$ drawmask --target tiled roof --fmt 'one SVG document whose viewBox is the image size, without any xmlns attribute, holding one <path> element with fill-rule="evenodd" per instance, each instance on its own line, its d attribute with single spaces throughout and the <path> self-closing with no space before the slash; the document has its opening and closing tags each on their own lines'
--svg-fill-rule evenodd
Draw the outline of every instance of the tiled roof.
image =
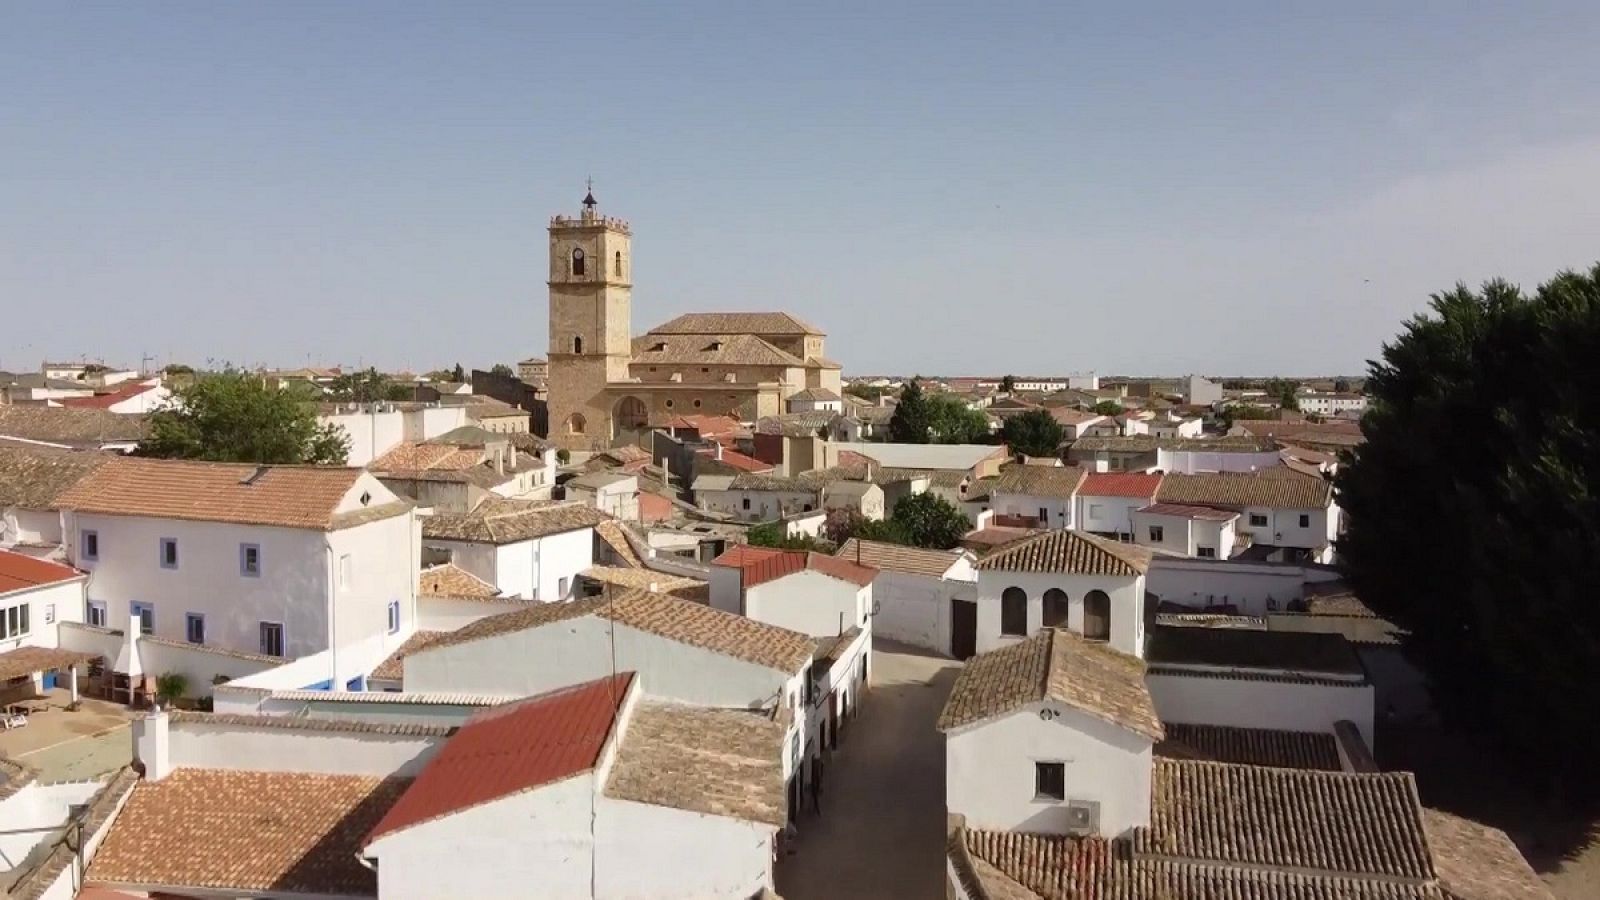
<svg viewBox="0 0 1600 900">
<path fill-rule="evenodd" d="M 368 467 L 377 472 L 398 472 L 428 470 L 454 471 L 470 469 L 483 463 L 485 451 L 481 448 L 466 448 L 444 443 L 402 442 L 372 461 Z"/>
<path fill-rule="evenodd" d="M 1342 769 L 1335 736 L 1330 733 L 1304 732 L 1165 722 L 1166 738 L 1154 748 L 1156 755 L 1174 759 L 1203 760 L 1218 762 L 1336 772 Z"/>
<path fill-rule="evenodd" d="M 1231 510 L 1224 510 L 1213 507 L 1188 505 L 1173 503 L 1157 503 L 1142 508 L 1137 511 L 1145 514 L 1179 517 L 1207 521 L 1230 521 L 1239 517 L 1239 513 Z"/>
<path fill-rule="evenodd" d="M 1154 761 L 1151 827 L 1135 832 L 1134 852 L 1240 866 L 1282 867 L 1312 872 L 1426 880 L 1434 877 L 1414 782 L 1409 773 L 1351 774 L 1161 759 Z"/>
<path fill-rule="evenodd" d="M 834 557 L 812 551 L 783 550 L 749 545 L 737 545 L 712 561 L 713 565 L 742 569 L 742 585 L 748 588 L 779 579 L 803 570 L 811 570 L 859 586 L 871 585 L 877 574 L 877 570 L 869 566 L 857 564 L 846 559 Z"/>
<path fill-rule="evenodd" d="M 760 338 L 749 334 L 703 335 L 662 335 L 650 334 L 633 339 L 632 345 L 632 365 L 671 365 L 675 364 L 772 366 L 777 367 L 803 367 L 804 361 Z M 708 382 L 706 388 L 712 390 L 718 389 L 720 382 Z"/>
<path fill-rule="evenodd" d="M 2 405 L 0 409 L 0 436 L 71 446 L 97 446 L 104 443 L 137 441 L 143 438 L 149 429 L 145 416 L 117 414 L 107 410 L 19 405 Z"/>
<path fill-rule="evenodd" d="M 192 711 L 170 710 L 167 715 L 171 724 L 183 724 L 229 726 L 283 730 L 312 731 L 330 733 L 360 733 L 404 737 L 444 737 L 454 733 L 457 727 L 451 725 L 433 725 L 403 722 L 365 721 L 353 719 L 319 718 L 279 715 L 222 714 Z"/>
<path fill-rule="evenodd" d="M 371 671 L 368 676 L 371 679 L 399 681 L 403 676 L 403 659 L 408 655 L 426 647 L 448 632 L 442 631 L 420 630 L 410 635 L 405 641 Z"/>
<path fill-rule="evenodd" d="M 582 503 L 541 504 L 525 501 L 493 498 L 486 500 L 470 513 L 440 513 L 420 517 L 424 538 L 495 544 L 513 543 L 585 528 L 592 528 L 609 519 L 604 513 Z"/>
<path fill-rule="evenodd" d="M 62 508 L 88 513 L 330 530 L 340 526 L 335 513 L 341 502 L 363 474 L 361 469 L 311 466 L 261 466 L 243 464 L 133 458 L 112 459 L 62 494 L 57 501 Z M 409 507 L 400 505 L 391 514 L 399 514 Z"/>
<path fill-rule="evenodd" d="M 0 594 L 82 578 L 84 574 L 70 567 L 6 550 L 0 550 Z"/>
<path fill-rule="evenodd" d="M 91 883 L 184 892 L 185 888 L 231 891 L 371 896 L 377 894 L 377 874 L 357 861 L 361 838 L 391 806 L 409 783 L 408 779 L 261 771 L 178 769 L 159 781 L 138 783 L 95 855 L 85 880 Z"/>
<path fill-rule="evenodd" d="M 981 570 L 993 570 L 1123 576 L 1139 576 L 1147 570 L 1152 554 L 1146 549 L 1075 531 L 1055 530 L 1005 546 L 979 560 L 976 565 Z"/>
<path fill-rule="evenodd" d="M 1012 712 L 1025 705 L 1050 699 L 1157 741 L 1164 733 L 1145 683 L 1145 666 L 1141 660 L 1063 629 L 1044 628 L 1028 639 L 973 657 L 961 671 L 936 726 L 943 732 Z"/>
<path fill-rule="evenodd" d="M 1227 453 L 1262 453 L 1276 450 L 1276 444 L 1269 439 L 1246 436 L 1207 437 L 1197 438 L 1168 438 L 1151 435 L 1135 435 L 1131 436 L 1087 436 L 1080 438 L 1072 444 L 1073 451 L 1096 451 L 1150 453 L 1158 449 L 1173 451 Z"/>
<path fill-rule="evenodd" d="M 1133 498 L 1149 498 L 1155 496 L 1163 477 L 1161 473 L 1110 473 L 1090 472 L 1086 476 L 1077 493 L 1088 496 L 1113 496 Z"/>
<path fill-rule="evenodd" d="M 654 591 L 700 602 L 709 602 L 709 584 L 704 580 L 642 568 L 626 568 L 598 565 L 582 571 L 583 577 L 598 582 L 631 589 L 649 590 L 654 586 Z"/>
<path fill-rule="evenodd" d="M 419 575 L 418 593 L 422 595 L 455 597 L 488 598 L 497 596 L 500 592 L 496 586 L 453 564 L 441 564 L 423 570 Z"/>
<path fill-rule="evenodd" d="M 99 657 L 98 653 L 73 651 L 64 649 L 24 645 L 0 653 L 0 684 L 15 678 L 23 677 L 54 669 L 60 669 L 84 663 Z"/>
<path fill-rule="evenodd" d="M 1553 900 L 1553 896 L 1508 836 L 1502 831 L 1434 809 L 1423 809 L 1424 830 L 1440 882 L 1452 900 Z"/>
<path fill-rule="evenodd" d="M 1195 666 L 1226 670 L 1263 670 L 1365 679 L 1366 673 L 1359 658 L 1344 636 L 1336 633 L 1157 626 L 1149 629 L 1146 646 L 1146 657 L 1152 666 Z"/>
<path fill-rule="evenodd" d="M 5 800 L 36 780 L 38 773 L 35 769 L 19 761 L 0 755 L 0 801 Z"/>
<path fill-rule="evenodd" d="M 1085 470 L 1075 467 L 1022 465 L 1009 468 L 1000 475 L 998 481 L 991 489 L 991 494 L 1017 494 L 1063 498 L 1071 498 L 1078 490 L 1085 477 Z"/>
<path fill-rule="evenodd" d="M 643 561 L 628 538 L 625 525 L 614 520 L 608 520 L 595 525 L 595 532 L 599 540 L 609 547 L 625 566 L 633 568 L 643 568 Z"/>
<path fill-rule="evenodd" d="M 1170 474 L 1165 477 L 1157 494 L 1157 502 L 1193 505 L 1236 507 L 1259 507 L 1297 509 L 1318 509 L 1327 507 L 1332 501 L 1332 484 L 1326 480 L 1292 473 L 1281 476 L 1263 476 L 1259 473 L 1219 473 L 1194 475 Z"/>
<path fill-rule="evenodd" d="M 738 334 L 812 336 L 821 336 L 825 333 L 785 312 L 704 312 L 684 314 L 650 330 L 649 334 L 733 335 Z"/>
<path fill-rule="evenodd" d="M 782 827 L 787 811 L 781 756 L 785 728 L 768 718 L 742 710 L 718 709 L 640 700 L 631 713 L 622 742 L 616 754 L 604 793 L 615 798 Z"/>
<path fill-rule="evenodd" d="M 838 393 L 826 388 L 809 388 L 790 395 L 788 399 L 793 400 L 798 399 L 816 401 L 838 401 L 842 399 Z"/>
<path fill-rule="evenodd" d="M 762 417 L 756 423 L 754 431 L 759 434 L 780 435 L 795 437 L 815 437 L 820 429 L 828 428 L 838 419 L 842 417 L 841 413 L 825 410 L 817 410 Z"/>
<path fill-rule="evenodd" d="M 1090 411 L 1077 409 L 1070 406 L 1050 406 L 1047 402 L 1045 408 L 1049 408 L 1052 416 L 1055 420 L 1063 425 L 1081 425 L 1105 417 L 1101 414 Z"/>
<path fill-rule="evenodd" d="M 628 672 L 542 694 L 474 714 L 422 769 L 413 783 L 363 841 L 366 845 L 388 834 L 551 783 L 591 769 L 596 764 L 635 678 Z"/>
<path fill-rule="evenodd" d="M 105 453 L 67 450 L 38 446 L 8 445 L 0 442 L 0 507 L 17 506 L 25 509 L 42 510 L 54 508 L 58 496 L 113 457 Z"/>
<path fill-rule="evenodd" d="M 442 648 L 593 615 L 658 636 L 785 672 L 797 672 L 810 662 L 813 647 L 808 636 L 699 603 L 647 591 L 623 590 L 604 596 L 557 603 L 546 603 L 480 619 L 433 642 L 423 653 L 437 652 Z"/>
<path fill-rule="evenodd" d="M 761 473 L 773 471 L 774 465 L 736 451 L 724 448 L 720 454 L 711 449 L 698 450 L 697 470 L 710 473 L 725 470 L 736 473 L 741 472 Z"/>
<path fill-rule="evenodd" d="M 60 401 L 64 407 L 78 408 L 108 409 L 117 403 L 157 389 L 160 384 L 148 384 L 136 381 L 116 386 L 114 390 L 89 397 L 74 397 L 64 398 Z"/>
<path fill-rule="evenodd" d="M 883 571 L 892 571 L 941 578 L 962 556 L 960 551 L 918 548 L 883 542 L 850 538 L 835 553 L 836 558 L 865 565 Z"/>
</svg>

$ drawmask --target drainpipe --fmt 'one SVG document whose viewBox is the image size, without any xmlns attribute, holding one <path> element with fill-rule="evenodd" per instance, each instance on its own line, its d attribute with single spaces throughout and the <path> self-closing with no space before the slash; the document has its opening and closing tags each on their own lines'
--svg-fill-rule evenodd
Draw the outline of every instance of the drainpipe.
<svg viewBox="0 0 1600 900">
<path fill-rule="evenodd" d="M 337 667 L 336 605 L 335 600 L 338 585 L 335 560 L 331 541 L 325 541 L 325 549 L 327 560 L 327 601 L 328 639 L 330 658 L 330 690 L 343 690 Z M 284 651 L 287 657 L 287 646 Z"/>
</svg>

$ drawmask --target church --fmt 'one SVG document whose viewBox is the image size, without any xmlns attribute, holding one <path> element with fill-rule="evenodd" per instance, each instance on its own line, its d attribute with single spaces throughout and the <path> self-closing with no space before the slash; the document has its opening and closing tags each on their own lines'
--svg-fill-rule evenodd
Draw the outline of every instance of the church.
<svg viewBox="0 0 1600 900">
<path fill-rule="evenodd" d="M 563 450 L 604 450 L 676 415 L 727 415 L 745 422 L 785 412 L 788 397 L 809 389 L 841 390 L 841 367 L 824 356 L 824 332 L 784 312 L 689 312 L 634 338 L 631 327 L 631 229 L 626 221 L 600 214 L 592 191 L 585 196 L 578 217 L 555 215 L 549 226 L 548 438 Z"/>
</svg>

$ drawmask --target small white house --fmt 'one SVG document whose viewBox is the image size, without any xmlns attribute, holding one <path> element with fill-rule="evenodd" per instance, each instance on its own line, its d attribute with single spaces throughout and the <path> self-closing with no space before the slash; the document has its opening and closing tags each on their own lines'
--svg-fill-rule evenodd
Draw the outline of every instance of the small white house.
<svg viewBox="0 0 1600 900">
<path fill-rule="evenodd" d="M 822 492 L 822 506 L 826 511 L 841 510 L 858 514 L 868 521 L 880 521 L 885 518 L 885 495 L 881 486 L 868 481 L 836 481 L 827 485 Z"/>
<path fill-rule="evenodd" d="M 318 406 L 318 423 L 338 427 L 350 441 L 347 461 L 348 465 L 364 467 L 406 441 L 418 442 L 428 440 L 469 424 L 465 407 L 413 402 L 378 402 L 374 403 L 325 403 Z"/>
<path fill-rule="evenodd" d="M 835 557 L 878 570 L 872 585 L 872 597 L 876 611 L 872 619 L 873 635 L 960 657 L 955 633 L 958 617 L 954 604 L 970 605 L 975 601 L 976 571 L 974 567 L 975 556 L 968 550 L 935 550 L 850 538 L 837 550 Z M 975 632 L 964 636 L 969 645 L 975 638 Z"/>
<path fill-rule="evenodd" d="M 15 548 L 32 556 L 57 556 L 63 542 L 60 511 L 56 507 L 56 499 L 79 480 L 110 459 L 109 455 L 40 446 L 10 445 L 0 442 L 0 548 Z"/>
<path fill-rule="evenodd" d="M 1329 417 L 1358 418 L 1367 410 L 1367 398 L 1364 394 L 1345 392 L 1318 392 L 1306 391 L 1298 394 L 1296 400 L 1301 412 L 1314 415 Z"/>
<path fill-rule="evenodd" d="M 621 521 L 638 522 L 640 518 L 639 482 L 636 475 L 619 472 L 603 472 L 584 475 L 567 482 L 566 486 L 567 498 L 580 501 L 597 510 Z"/>
<path fill-rule="evenodd" d="M 1237 536 L 1248 537 L 1252 545 L 1266 545 L 1282 551 L 1288 561 L 1332 562 L 1334 540 L 1340 532 L 1340 509 L 1335 503 L 1331 481 L 1304 474 L 1279 464 L 1256 472 L 1197 475 L 1167 474 L 1156 497 L 1157 503 L 1207 507 L 1238 512 Z"/>
<path fill-rule="evenodd" d="M 1080 530 L 1106 536 L 1124 539 L 1131 537 L 1134 525 L 1133 512 L 1153 502 L 1162 478 L 1161 473 L 1125 472 L 1089 472 L 1085 476 L 1076 494 L 1077 526 Z"/>
<path fill-rule="evenodd" d="M 1018 465 L 1004 471 L 990 489 L 990 506 L 998 516 L 1031 519 L 1039 528 L 1068 529 L 1077 527 L 1075 496 L 1085 476 L 1085 470 L 1074 467 Z"/>
<path fill-rule="evenodd" d="M 710 573 L 712 607 L 817 637 L 832 637 L 854 628 L 869 629 L 873 606 L 872 587 L 876 569 L 819 553 L 740 545 L 713 560 Z"/>
<path fill-rule="evenodd" d="M 58 647 L 57 622 L 82 620 L 87 575 L 70 567 L 0 549 L 0 653 L 23 647 Z"/>
<path fill-rule="evenodd" d="M 809 388 L 790 395 L 786 401 L 789 413 L 821 412 L 843 413 L 843 400 L 840 394 L 826 388 Z"/>
<path fill-rule="evenodd" d="M 1235 525 L 1240 513 L 1209 507 L 1177 504 L 1152 504 L 1133 513 L 1135 543 L 1191 557 L 1210 559 L 1229 559 L 1236 544 Z"/>
<path fill-rule="evenodd" d="M 102 409 L 112 413 L 128 415 L 145 415 L 169 405 L 172 399 L 172 392 L 163 385 L 159 377 L 145 380 L 121 383 L 112 390 L 86 397 L 74 397 L 63 399 L 60 404 L 65 407 Z"/>
<path fill-rule="evenodd" d="M 1055 531 L 1012 543 L 977 560 L 977 649 L 979 654 L 1024 640 L 1046 627 L 1068 629 L 1092 640 L 1108 642 L 1114 650 L 1142 658 L 1145 629 L 1145 576 L 1150 558 L 1149 550 L 1077 532 Z"/>
<path fill-rule="evenodd" d="M 501 595 L 541 601 L 557 601 L 567 598 L 578 575 L 594 564 L 594 528 L 609 517 L 582 503 L 539 504 L 526 501 L 493 499 L 485 502 L 473 511 L 441 513 L 420 516 L 424 558 L 430 564 L 447 562 L 494 586 Z"/>
<path fill-rule="evenodd" d="M 946 811 L 963 816 L 970 827 L 1045 834 L 1118 837 L 1151 822 L 1153 748 L 1164 732 L 1146 684 L 1143 661 L 1062 629 L 1045 628 L 1027 639 L 970 659 L 956 681 L 937 725 L 946 738 Z"/>
</svg>

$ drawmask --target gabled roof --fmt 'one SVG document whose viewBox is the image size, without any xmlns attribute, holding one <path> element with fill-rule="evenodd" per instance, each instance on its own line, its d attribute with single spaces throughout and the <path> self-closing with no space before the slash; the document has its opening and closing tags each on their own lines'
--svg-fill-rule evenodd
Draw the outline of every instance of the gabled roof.
<svg viewBox="0 0 1600 900">
<path fill-rule="evenodd" d="M 823 332 L 786 312 L 704 312 L 684 314 L 652 329 L 648 333 L 654 335 L 735 335 L 740 334 L 765 335 L 822 336 Z"/>
<path fill-rule="evenodd" d="M 705 474 L 712 474 L 721 469 L 737 472 L 759 473 L 772 471 L 775 467 L 771 464 L 731 449 L 724 448 L 720 454 L 711 449 L 701 449 L 696 451 L 698 456 L 697 467 Z"/>
<path fill-rule="evenodd" d="M 86 451 L 74 451 L 41 446 L 11 445 L 0 443 L 0 508 L 14 506 L 32 510 L 53 509 L 58 497 L 73 485 L 112 458 L 111 454 Z"/>
<path fill-rule="evenodd" d="M 368 679 L 389 680 L 399 681 L 403 676 L 403 661 L 405 657 L 429 645 L 448 632 L 440 631 L 419 630 L 413 633 L 397 648 L 368 674 Z"/>
<path fill-rule="evenodd" d="M 595 527 L 610 519 L 607 515 L 585 504 L 570 502 L 551 504 L 490 497 L 471 512 L 461 513 L 447 512 L 420 517 L 424 538 L 494 544 L 515 543 L 560 533 Z"/>
<path fill-rule="evenodd" d="M 1111 496 L 1135 498 L 1150 498 L 1155 496 L 1163 477 L 1161 473 L 1141 473 L 1135 472 L 1113 473 L 1092 472 L 1087 474 L 1078 491 L 1079 495 L 1092 496 Z"/>
<path fill-rule="evenodd" d="M 83 573 L 67 566 L 0 549 L 0 595 L 15 591 L 64 582 L 84 577 Z"/>
<path fill-rule="evenodd" d="M 1063 498 L 1072 498 L 1085 478 L 1085 470 L 1075 467 L 1028 465 L 1012 466 L 1001 474 L 990 490 L 991 494 L 1014 494 Z"/>
<path fill-rule="evenodd" d="M 812 551 L 783 550 L 739 544 L 713 560 L 711 564 L 743 570 L 743 587 L 748 588 L 779 579 L 803 570 L 815 571 L 833 578 L 859 586 L 871 585 L 878 572 L 874 568 Z"/>
<path fill-rule="evenodd" d="M 1121 576 L 1137 576 L 1146 573 L 1151 557 L 1150 550 L 1076 531 L 1056 530 L 1010 544 L 980 559 L 976 564 L 977 569 L 1012 571 Z"/>
<path fill-rule="evenodd" d="M 842 451 L 852 451 L 875 459 L 885 467 L 915 469 L 970 469 L 984 461 L 1005 455 L 1006 451 L 1003 446 L 976 444 L 951 444 L 947 445 L 856 442 L 837 442 L 833 445 Z"/>
<path fill-rule="evenodd" d="M 1164 734 L 1145 681 L 1144 662 L 1064 629 L 1043 628 L 1030 638 L 972 658 L 961 671 L 936 725 L 943 732 L 1006 714 L 1029 704 L 1053 700 L 1158 742 Z"/>
<path fill-rule="evenodd" d="M 1260 473 L 1221 473 L 1192 475 L 1170 474 L 1165 477 L 1156 496 L 1158 502 L 1235 508 L 1254 507 L 1297 509 L 1319 509 L 1329 507 L 1333 498 L 1333 485 L 1325 479 L 1285 471 L 1267 475 Z"/>
<path fill-rule="evenodd" d="M 337 512 L 343 498 L 365 474 L 362 469 L 322 466 L 278 466 L 122 457 L 108 461 L 58 497 L 57 506 L 85 513 L 327 530 L 343 527 L 351 513 Z M 411 508 L 408 503 L 396 502 L 362 509 L 363 520 L 402 514 Z"/>
<path fill-rule="evenodd" d="M 72 447 L 95 447 L 109 443 L 126 443 L 139 441 L 148 433 L 147 417 L 113 413 L 109 410 L 17 405 L 0 405 L 0 436 Z"/>
<path fill-rule="evenodd" d="M 1423 827 L 1440 882 L 1452 900 L 1552 900 L 1553 895 L 1505 832 L 1437 810 L 1425 808 L 1423 812 Z"/>
<path fill-rule="evenodd" d="M 742 710 L 709 708 L 641 699 L 633 709 L 603 793 L 619 799 L 782 827 L 787 813 L 781 758 L 784 727 L 770 718 Z"/>
<path fill-rule="evenodd" d="M 1307 732 L 1165 722 L 1165 737 L 1155 748 L 1156 755 L 1160 757 L 1335 772 L 1343 771 L 1336 739 L 1332 732 Z"/>
<path fill-rule="evenodd" d="M 419 573 L 418 595 L 472 598 L 493 598 L 501 592 L 494 585 L 454 564 L 448 563 L 429 567 Z"/>
<path fill-rule="evenodd" d="M 850 538 L 834 554 L 836 558 L 872 567 L 881 571 L 892 571 L 940 578 L 963 557 L 961 551 L 918 548 L 884 542 Z"/>
<path fill-rule="evenodd" d="M 130 399 L 159 388 L 159 383 L 148 384 L 136 381 L 119 385 L 110 392 L 88 397 L 74 397 L 64 398 L 60 401 L 64 407 L 80 408 L 108 409 L 119 402 Z"/>
<path fill-rule="evenodd" d="M 1139 509 L 1138 512 L 1152 515 L 1171 516 L 1207 521 L 1224 522 L 1239 518 L 1239 513 L 1234 511 L 1218 509 L 1214 507 L 1167 503 L 1156 503 Z"/>
<path fill-rule="evenodd" d="M 383 836 L 586 772 L 595 766 L 636 676 L 628 672 L 535 696 L 474 714 L 424 767 L 412 784 L 372 830 L 363 843 L 369 845 Z"/>
<path fill-rule="evenodd" d="M 742 334 L 686 335 L 648 335 L 635 338 L 632 343 L 632 364 L 658 364 L 742 365 L 804 367 L 804 360 L 754 335 Z M 712 382 L 705 386 L 713 391 L 719 384 Z"/>
</svg>

